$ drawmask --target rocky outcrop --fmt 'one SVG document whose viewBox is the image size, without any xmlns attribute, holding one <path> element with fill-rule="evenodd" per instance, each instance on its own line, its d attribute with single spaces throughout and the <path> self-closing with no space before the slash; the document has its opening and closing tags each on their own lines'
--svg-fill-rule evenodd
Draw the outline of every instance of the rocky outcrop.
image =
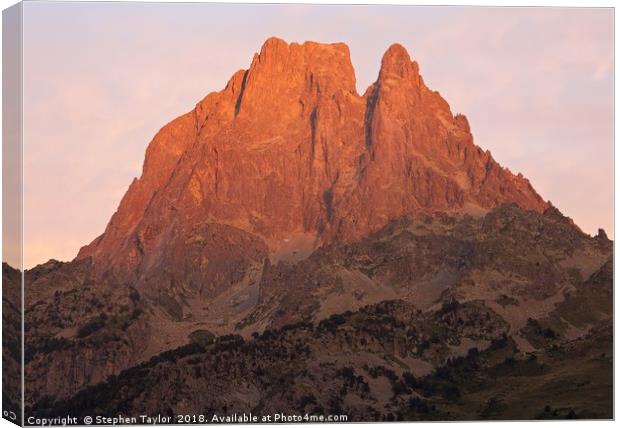
<svg viewBox="0 0 620 428">
<path fill-rule="evenodd" d="M 133 182 L 102 236 L 80 250 L 78 259 L 92 257 L 98 274 L 136 282 L 155 266 L 162 267 L 162 256 L 171 246 L 183 253 L 185 242 L 191 241 L 194 228 L 205 222 L 225 224 L 263 238 L 271 254 L 282 249 L 293 236 L 301 237 L 304 247 L 315 248 L 325 243 L 355 239 L 377 230 L 397 217 L 435 211 L 480 213 L 508 201 L 527 209 L 542 211 L 548 206 L 521 175 L 515 175 L 498 165 L 489 153 L 474 145 L 467 118 L 452 113 L 446 100 L 425 85 L 417 64 L 400 44 L 391 46 L 384 55 L 377 81 L 362 96 L 356 93 L 354 72 L 346 44 L 288 43 L 275 38 L 267 40 L 247 70 L 237 71 L 222 91 L 209 94 L 193 110 L 169 123 L 155 136 L 146 153 L 142 176 Z M 163 266 L 176 280 L 185 280 L 178 263 Z"/>
</svg>

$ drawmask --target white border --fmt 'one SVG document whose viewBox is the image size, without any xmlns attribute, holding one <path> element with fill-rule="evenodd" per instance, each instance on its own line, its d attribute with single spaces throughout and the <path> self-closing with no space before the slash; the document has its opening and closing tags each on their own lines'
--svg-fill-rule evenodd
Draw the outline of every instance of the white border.
<svg viewBox="0 0 620 428">
<path fill-rule="evenodd" d="M 203 3 L 282 3 L 305 4 L 309 3 L 316 4 L 368 4 L 391 5 L 418 5 L 441 6 L 466 6 L 537 7 L 546 6 L 569 7 L 599 7 L 614 8 L 614 29 L 615 27 L 615 1 L 589 0 L 574 0 L 552 1 L 548 0 L 535 2 L 529 1 L 505 1 L 477 0 L 470 2 L 459 0 L 438 1 L 434 0 L 417 1 L 413 0 L 368 1 L 360 0 L 342 0 L 334 1 L 324 0 L 302 1 L 298 0 L 280 1 L 240 0 L 235 1 L 224 0 L 217 2 L 207 1 Z M 586 424 L 606 425 L 615 424 L 615 421 L 522 421 L 514 422 L 457 422 L 415 423 L 424 426 L 445 426 L 456 423 L 460 423 L 476 425 L 480 424 L 492 428 L 499 427 L 506 423 L 516 427 L 527 426 L 525 424 L 540 423 L 547 427 L 560 427 L 567 423 L 579 426 Z M 618 163 L 620 154 L 615 150 L 615 131 L 618 121 L 616 114 L 617 88 L 615 84 L 615 78 L 617 71 L 615 64 L 616 52 L 618 44 L 618 35 L 614 32 L 614 166 Z M 615 173 L 614 167 L 614 232 L 619 215 L 616 209 L 616 191 L 620 179 Z M 615 369 L 615 357 L 614 359 L 614 416 L 618 410 L 615 390 L 618 380 L 618 375 Z M 377 423 L 375 425 L 383 428 L 413 424 L 413 422 L 407 422 L 401 423 L 394 422 L 390 423 Z M 16 4 L 15 0 L 0 0 L 0 7 L 4 9 Z M 151 0 L 151 2 L 166 3 L 196 3 L 191 1 L 169 0 Z M 618 283 L 618 273 L 615 268 L 617 255 L 614 242 L 614 284 Z M 614 327 L 614 355 L 619 355 L 620 349 Z M 6 420 L 0 419 L 0 428 L 16 426 Z M 619 293 L 614 292 L 614 321 L 615 319 L 615 308 L 618 307 Z M 320 424 L 322 426 L 336 426 L 340 424 Z M 136 2 L 148 2 L 145 0 L 132 0 Z M 2 161 L 2 154 L 0 150 L 0 166 Z M 0 114 L 0 127 L 3 122 Z M 1 45 L 1 27 L 0 29 L 0 47 Z M 2 232 L 0 227 L 0 240 L 2 237 Z M 235 424 L 242 426 L 252 426 L 243 424 Z M 177 425 L 159 425 L 163 426 L 179 426 Z M 2 202 L 0 197 L 0 213 Z M 95 0 L 81 0 L 86 2 Z M 305 424 L 311 426 L 319 424 Z"/>
</svg>

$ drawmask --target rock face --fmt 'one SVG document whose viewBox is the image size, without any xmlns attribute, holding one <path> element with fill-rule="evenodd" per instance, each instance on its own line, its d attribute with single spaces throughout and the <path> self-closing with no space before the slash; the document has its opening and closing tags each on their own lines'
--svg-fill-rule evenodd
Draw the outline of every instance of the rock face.
<svg viewBox="0 0 620 428">
<path fill-rule="evenodd" d="M 142 176 L 133 182 L 102 236 L 80 251 L 77 259 L 92 257 L 99 275 L 111 275 L 121 281 L 146 281 L 152 269 L 165 269 L 172 279 L 195 289 L 210 278 L 208 270 L 188 278 L 181 260 L 189 250 L 197 261 L 204 257 L 200 250 L 188 248 L 202 224 L 225 224 L 260 237 L 267 243 L 268 249 L 251 246 L 253 255 L 263 251 L 285 255 L 301 249 L 311 250 L 324 243 L 352 240 L 373 232 L 400 216 L 436 211 L 482 213 L 507 201 L 541 212 L 548 207 L 526 179 L 499 166 L 490 155 L 474 145 L 467 118 L 453 115 L 447 102 L 424 84 L 418 65 L 401 45 L 392 45 L 384 55 L 377 81 L 361 96 L 356 93 L 354 72 L 346 45 L 307 42 L 302 45 L 273 38 L 266 41 L 248 69 L 235 72 L 223 91 L 209 94 L 192 111 L 172 121 L 157 134 L 147 149 Z"/>
</svg>

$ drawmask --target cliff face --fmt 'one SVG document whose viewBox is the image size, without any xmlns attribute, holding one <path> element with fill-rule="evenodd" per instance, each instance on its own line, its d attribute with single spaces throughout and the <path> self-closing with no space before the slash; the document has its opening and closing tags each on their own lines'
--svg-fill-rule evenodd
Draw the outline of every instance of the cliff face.
<svg viewBox="0 0 620 428">
<path fill-rule="evenodd" d="M 424 84 L 418 65 L 401 45 L 392 45 L 384 55 L 377 81 L 360 97 L 355 90 L 355 76 L 346 44 L 291 43 L 274 38 L 267 40 L 248 68 L 234 74 L 223 91 L 209 94 L 192 111 L 171 122 L 160 130 L 147 149 L 142 176 L 133 182 L 102 236 L 80 250 L 78 259 L 92 257 L 98 273 L 122 280 L 143 280 L 153 270 L 167 269 L 173 281 L 204 282 L 210 273 L 192 274 L 192 279 L 181 271 L 190 259 L 192 267 L 220 255 L 204 250 L 201 237 L 208 224 L 225 224 L 237 230 L 234 237 L 214 232 L 242 254 L 243 263 L 262 260 L 267 253 L 277 258 L 307 252 L 325 243 L 353 240 L 377 230 L 395 218 L 435 211 L 481 213 L 508 201 L 541 212 L 548 207 L 526 179 L 499 166 L 490 155 L 474 145 L 467 118 L 453 115 L 447 102 Z M 252 238 L 247 233 L 260 238 L 265 245 Z"/>
</svg>

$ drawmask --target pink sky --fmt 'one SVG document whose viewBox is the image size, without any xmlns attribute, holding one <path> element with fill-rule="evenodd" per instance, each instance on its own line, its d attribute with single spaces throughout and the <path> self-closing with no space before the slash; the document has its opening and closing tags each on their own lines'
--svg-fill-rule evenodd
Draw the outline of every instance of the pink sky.
<svg viewBox="0 0 620 428">
<path fill-rule="evenodd" d="M 248 67 L 252 57 L 267 37 L 276 36 L 292 41 L 346 42 L 350 47 L 360 93 L 376 78 L 382 53 L 392 42 L 402 43 L 419 63 L 426 83 L 445 97 L 454 111 L 468 115 L 476 144 L 490 151 L 501 164 L 528 177 L 538 191 L 591 235 L 601 226 L 613 237 L 613 13 L 610 9 L 357 6 L 75 3 L 32 3 L 24 3 L 24 264 L 27 268 L 51 259 L 72 260 L 79 248 L 101 234 L 132 179 L 140 173 L 146 147 L 157 130 L 173 118 L 188 111 L 209 92 L 221 89 L 236 70 Z"/>
</svg>

